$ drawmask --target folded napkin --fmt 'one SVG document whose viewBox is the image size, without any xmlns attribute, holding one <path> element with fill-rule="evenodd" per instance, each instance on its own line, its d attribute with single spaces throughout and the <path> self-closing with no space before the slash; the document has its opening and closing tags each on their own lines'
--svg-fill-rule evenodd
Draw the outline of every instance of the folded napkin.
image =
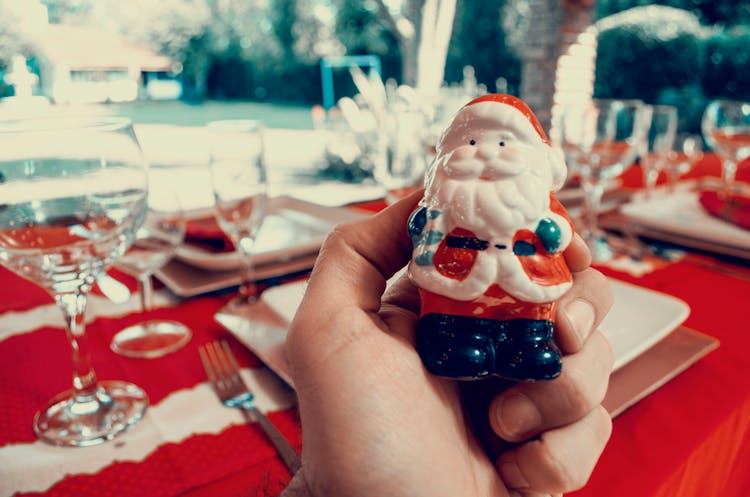
<svg viewBox="0 0 750 497">
<path fill-rule="evenodd" d="M 219 226 L 214 216 L 207 216 L 188 220 L 186 224 L 185 243 L 198 246 L 207 250 L 218 253 L 234 251 L 234 246 L 232 242 L 224 233 Z"/>
<path fill-rule="evenodd" d="M 707 212 L 716 217 L 731 223 L 745 229 L 750 230 L 750 196 L 747 192 L 739 193 L 726 193 L 720 190 L 714 189 L 702 189 L 699 193 L 699 199 L 700 203 Z"/>
</svg>

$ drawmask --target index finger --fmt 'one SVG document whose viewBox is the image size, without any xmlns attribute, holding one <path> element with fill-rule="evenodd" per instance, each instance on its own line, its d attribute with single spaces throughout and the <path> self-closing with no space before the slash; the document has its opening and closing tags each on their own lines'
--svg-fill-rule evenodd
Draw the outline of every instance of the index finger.
<svg viewBox="0 0 750 497">
<path fill-rule="evenodd" d="M 307 290 L 297 316 L 328 316 L 344 306 L 355 306 L 367 312 L 378 312 L 386 281 L 407 263 L 412 250 L 406 227 L 408 217 L 422 195 L 421 190 L 367 219 L 337 226 L 327 238 L 322 247 L 309 281 Z"/>
<path fill-rule="evenodd" d="M 584 270 L 590 266 L 592 258 L 590 250 L 583 239 L 578 233 L 574 233 L 571 242 L 564 252 L 564 256 L 567 264 L 572 272 L 579 272 Z"/>
</svg>

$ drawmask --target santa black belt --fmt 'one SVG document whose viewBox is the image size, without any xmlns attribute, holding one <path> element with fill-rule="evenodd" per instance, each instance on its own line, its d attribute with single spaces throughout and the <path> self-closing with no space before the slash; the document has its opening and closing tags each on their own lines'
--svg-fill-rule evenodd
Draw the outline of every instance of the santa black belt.
<svg viewBox="0 0 750 497">
<path fill-rule="evenodd" d="M 489 248 L 489 242 L 475 237 L 449 236 L 446 239 L 446 246 L 450 248 L 465 249 L 481 251 L 485 250 Z M 494 248 L 502 249 L 506 249 L 508 246 L 497 244 Z"/>
</svg>

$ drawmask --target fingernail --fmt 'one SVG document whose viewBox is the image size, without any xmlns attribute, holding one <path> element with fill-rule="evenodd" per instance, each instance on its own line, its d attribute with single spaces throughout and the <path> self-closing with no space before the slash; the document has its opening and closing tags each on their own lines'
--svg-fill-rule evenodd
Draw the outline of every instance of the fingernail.
<svg viewBox="0 0 750 497">
<path fill-rule="evenodd" d="M 588 301 L 581 299 L 576 299 L 569 303 L 564 310 L 573 328 L 580 340 L 582 345 L 592 330 L 594 323 L 595 315 L 593 306 Z"/>
<path fill-rule="evenodd" d="M 529 487 L 529 484 L 521 472 L 517 464 L 511 461 L 507 461 L 500 464 L 500 474 L 506 486 L 510 488 L 516 488 L 521 489 Z"/>
<path fill-rule="evenodd" d="M 498 412 L 498 420 L 505 433 L 512 436 L 521 436 L 541 425 L 541 415 L 535 404 L 526 396 L 522 394 L 513 394 L 503 399 Z"/>
</svg>

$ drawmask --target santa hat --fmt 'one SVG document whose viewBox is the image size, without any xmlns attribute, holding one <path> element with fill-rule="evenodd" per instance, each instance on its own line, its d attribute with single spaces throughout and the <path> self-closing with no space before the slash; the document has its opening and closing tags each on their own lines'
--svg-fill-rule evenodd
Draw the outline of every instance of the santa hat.
<svg viewBox="0 0 750 497">
<path fill-rule="evenodd" d="M 529 137 L 536 133 L 544 144 L 549 145 L 549 141 L 545 132 L 538 120 L 526 103 L 514 96 L 506 94 L 486 94 L 471 101 L 462 108 L 454 118 L 454 122 L 468 118 L 477 118 L 490 121 L 495 121 L 500 125 L 509 127 Z"/>
<path fill-rule="evenodd" d="M 464 126 L 468 129 L 477 126 L 481 127 L 494 126 L 510 129 L 520 137 L 531 143 L 537 142 L 548 149 L 549 162 L 552 169 L 555 188 L 559 188 L 565 180 L 566 168 L 562 151 L 551 146 L 544 130 L 536 117 L 526 103 L 514 96 L 505 94 L 487 94 L 474 99 L 459 110 L 451 123 L 451 127 Z"/>
</svg>

